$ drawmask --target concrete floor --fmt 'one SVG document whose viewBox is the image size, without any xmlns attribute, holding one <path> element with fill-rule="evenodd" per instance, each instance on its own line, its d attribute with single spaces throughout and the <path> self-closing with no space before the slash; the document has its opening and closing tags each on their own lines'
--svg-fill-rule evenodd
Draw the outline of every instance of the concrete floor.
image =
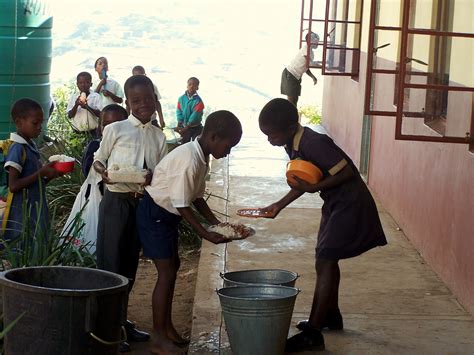
<svg viewBox="0 0 474 355">
<path fill-rule="evenodd" d="M 218 297 L 215 290 L 222 287 L 221 272 L 260 268 L 276 268 L 290 270 L 301 274 L 295 285 L 302 290 L 296 300 L 289 336 L 296 332 L 294 326 L 298 320 L 307 318 L 310 310 L 315 280 L 314 261 L 314 249 L 320 217 L 322 201 L 317 194 L 304 196 L 285 209 L 275 220 L 241 218 L 234 213 L 237 209 L 245 207 L 261 207 L 277 200 L 288 190 L 284 177 L 285 159 L 283 150 L 260 150 L 258 141 L 267 144 L 259 137 L 247 137 L 232 153 L 231 158 L 213 162 L 211 178 L 208 184 L 209 191 L 216 196 L 227 198 L 228 202 L 218 197 L 211 197 L 208 202 L 214 210 L 228 215 L 231 222 L 240 222 L 252 226 L 256 231 L 255 235 L 245 240 L 217 246 L 203 242 L 199 267 L 194 309 L 190 353 L 211 353 L 232 354 L 225 330 Z M 388 213 L 378 204 L 383 226 L 389 242 L 387 246 L 375 249 L 355 258 L 341 261 L 340 307 L 344 318 L 344 331 L 336 332 L 325 331 L 326 353 L 339 354 L 474 354 L 474 318 L 465 311 L 452 294 L 413 247 Z"/>
</svg>

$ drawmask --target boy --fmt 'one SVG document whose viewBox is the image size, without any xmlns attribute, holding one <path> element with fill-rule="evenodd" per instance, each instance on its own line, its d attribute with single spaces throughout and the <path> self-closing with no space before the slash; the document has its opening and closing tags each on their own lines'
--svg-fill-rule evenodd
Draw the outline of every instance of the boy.
<svg viewBox="0 0 474 355">
<path fill-rule="evenodd" d="M 187 91 L 178 99 L 177 110 L 177 118 L 178 124 L 175 129 L 182 137 L 181 143 L 186 143 L 196 138 L 202 131 L 203 127 L 201 121 L 202 121 L 204 106 L 203 101 L 197 93 L 199 89 L 199 79 L 192 77 L 187 80 Z"/>
<path fill-rule="evenodd" d="M 102 101 L 100 95 L 94 92 L 89 92 L 92 85 L 92 76 L 87 72 L 82 72 L 77 75 L 77 80 L 76 85 L 80 92 L 76 95 L 72 95 L 67 106 L 68 117 L 72 120 L 72 126 L 75 131 L 82 132 L 90 134 L 93 138 L 97 138 L 97 133 L 98 121 L 102 107 Z"/>
<path fill-rule="evenodd" d="M 158 89 L 155 84 L 153 84 L 156 97 L 156 106 L 159 119 L 159 126 L 162 130 L 165 126 L 165 124 L 162 111 L 162 107 L 160 101 L 158 100 L 161 100 L 161 96 Z M 143 66 L 137 65 L 132 70 L 132 75 L 144 75 L 146 76 L 145 70 Z M 156 114 L 154 114 L 151 120 L 156 122 Z"/>
<path fill-rule="evenodd" d="M 302 75 L 305 73 L 313 79 L 314 86 L 317 84 L 317 78 L 313 75 L 308 66 L 307 53 L 308 46 L 310 46 L 310 57 L 309 62 L 313 62 L 313 49 L 317 48 L 319 41 L 319 37 L 316 33 L 308 32 L 305 38 L 306 43 L 304 44 L 290 63 L 282 72 L 281 85 L 281 94 L 287 95 L 287 99 L 296 106 L 297 106 L 298 99 L 301 93 L 301 85 Z"/>
<path fill-rule="evenodd" d="M 177 272 L 180 264 L 178 253 L 178 225 L 183 217 L 192 226 L 201 237 L 215 244 L 228 241 L 222 235 L 207 231 L 199 222 L 192 210 L 191 205 L 213 226 L 220 223 L 210 209 L 203 197 L 205 190 L 205 180 L 209 167 L 209 154 L 218 159 L 227 156 L 232 148 L 240 141 L 242 130 L 239 120 L 230 111 L 216 111 L 207 118 L 202 135 L 193 141 L 178 147 L 162 160 L 155 169 L 151 185 L 146 187 L 145 197 L 140 202 L 137 211 L 137 224 L 144 255 L 152 259 L 159 274 L 152 298 L 153 324 L 156 338 L 153 344 L 152 352 L 161 353 L 179 353 L 183 352 L 177 345 L 189 343 L 177 333 L 172 323 L 171 308 Z"/>
<path fill-rule="evenodd" d="M 122 88 L 118 82 L 108 76 L 107 72 L 109 70 L 107 58 L 103 57 L 99 57 L 95 62 L 94 67 L 98 75 L 100 80 L 94 91 L 100 95 L 102 100 L 102 105 L 104 107 L 110 104 L 122 104 L 124 94 Z"/>
<path fill-rule="evenodd" d="M 151 124 L 151 117 L 155 111 L 155 97 L 151 80 L 145 76 L 131 76 L 125 83 L 126 104 L 131 108 L 132 112 L 126 120 L 113 123 L 105 127 L 99 149 L 95 154 L 93 166 L 96 171 L 102 175 L 102 179 L 107 186 L 99 208 L 99 218 L 97 234 L 97 260 L 99 268 L 121 274 L 129 279 L 129 290 L 132 289 L 138 265 L 140 245 L 136 229 L 136 208 L 143 192 L 143 185 L 135 183 L 121 183 L 111 184 L 107 172 L 107 167 L 116 164 L 128 167 L 144 168 L 149 170 L 144 186 L 150 183 L 152 170 L 167 153 L 166 138 L 162 131 L 157 127 Z M 127 322 L 126 327 L 128 339 L 134 341 L 145 341 L 149 339 L 149 335 L 134 328 L 133 323 Z M 122 342 L 121 351 L 128 351 L 130 347 Z"/>
</svg>

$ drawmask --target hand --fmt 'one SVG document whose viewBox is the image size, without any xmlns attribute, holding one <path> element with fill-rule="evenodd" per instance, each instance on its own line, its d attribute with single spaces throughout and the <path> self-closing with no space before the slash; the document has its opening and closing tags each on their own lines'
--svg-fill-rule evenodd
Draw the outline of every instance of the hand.
<svg viewBox="0 0 474 355">
<path fill-rule="evenodd" d="M 103 169 L 105 170 L 101 173 L 102 181 L 107 184 L 114 184 L 113 181 L 112 183 L 109 177 L 108 178 L 108 173 L 106 169 Z"/>
<path fill-rule="evenodd" d="M 111 92 L 107 90 L 104 90 L 102 91 L 104 96 L 108 97 L 111 96 Z"/>
<path fill-rule="evenodd" d="M 203 238 L 213 243 L 214 244 L 226 243 L 231 241 L 231 240 L 226 238 L 222 235 L 218 233 L 212 232 L 207 232 L 206 235 L 203 236 Z"/>
<path fill-rule="evenodd" d="M 103 86 L 107 83 L 107 79 L 105 78 L 103 78 L 99 83 L 99 85 Z"/>
<path fill-rule="evenodd" d="M 65 174 L 62 173 L 57 171 L 57 170 L 53 168 L 54 162 L 50 162 L 50 163 L 44 165 L 40 168 L 39 173 L 40 176 L 43 177 L 47 178 L 49 180 L 59 177 Z"/>
<path fill-rule="evenodd" d="M 296 181 L 294 182 L 290 182 L 292 181 L 287 180 L 287 184 L 293 189 L 304 192 L 314 193 L 318 191 L 317 184 L 311 184 L 300 178 L 292 174 L 292 178 Z"/>
<path fill-rule="evenodd" d="M 143 187 L 149 185 L 150 185 L 153 175 L 152 171 L 151 170 L 147 170 L 147 173 L 145 177 L 145 181 L 142 185 Z"/>
<path fill-rule="evenodd" d="M 266 207 L 259 209 L 260 213 L 261 216 L 265 218 L 274 218 L 278 215 L 282 208 L 275 203 Z"/>
<path fill-rule="evenodd" d="M 313 84 L 316 85 L 317 83 L 317 78 L 315 77 L 313 77 Z"/>
</svg>

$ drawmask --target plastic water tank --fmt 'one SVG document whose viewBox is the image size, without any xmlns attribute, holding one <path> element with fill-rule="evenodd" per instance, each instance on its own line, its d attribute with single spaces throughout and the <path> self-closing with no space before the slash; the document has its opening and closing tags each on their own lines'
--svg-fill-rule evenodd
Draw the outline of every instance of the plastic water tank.
<svg viewBox="0 0 474 355">
<path fill-rule="evenodd" d="M 51 102 L 50 89 L 50 75 L 52 55 L 52 17 L 47 1 L 39 0 L 0 0 L 0 129 L 0 139 L 6 138 L 15 128 L 10 116 L 11 105 L 18 99 L 26 97 L 33 99 L 40 103 L 45 113 L 44 132 Z"/>
</svg>

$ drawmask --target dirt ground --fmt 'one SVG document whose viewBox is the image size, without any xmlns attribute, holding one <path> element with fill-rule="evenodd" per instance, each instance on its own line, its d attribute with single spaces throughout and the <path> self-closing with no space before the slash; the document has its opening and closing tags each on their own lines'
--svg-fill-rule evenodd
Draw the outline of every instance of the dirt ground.
<svg viewBox="0 0 474 355">
<path fill-rule="evenodd" d="M 180 250 L 181 266 L 178 276 L 174 298 L 173 307 L 173 322 L 176 328 L 185 338 L 189 338 L 191 332 L 192 318 L 192 314 L 200 251 L 198 249 L 184 250 Z M 143 258 L 140 261 L 136 282 L 130 295 L 128 313 L 128 319 L 132 320 L 140 329 L 152 333 L 152 320 L 151 295 L 157 279 L 157 272 L 151 260 Z M 131 343 L 132 351 L 130 354 L 137 355 L 151 354 L 148 349 L 149 342 L 145 343 Z"/>
</svg>

